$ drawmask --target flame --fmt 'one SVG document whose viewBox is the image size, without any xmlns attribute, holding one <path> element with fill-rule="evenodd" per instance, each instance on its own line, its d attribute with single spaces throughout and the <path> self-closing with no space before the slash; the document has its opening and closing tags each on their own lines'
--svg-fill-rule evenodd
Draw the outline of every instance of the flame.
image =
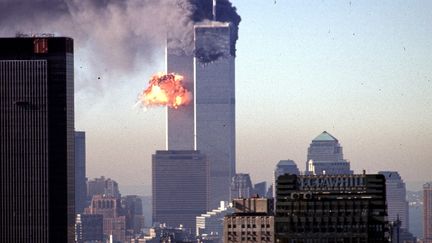
<svg viewBox="0 0 432 243">
<path fill-rule="evenodd" d="M 149 86 L 139 94 L 138 99 L 138 103 L 145 106 L 167 106 L 173 108 L 177 108 L 189 104 L 191 100 L 191 93 L 182 85 L 183 76 L 176 74 L 172 73 L 168 74 L 161 73 L 157 73 L 151 77 L 149 82 Z"/>
</svg>

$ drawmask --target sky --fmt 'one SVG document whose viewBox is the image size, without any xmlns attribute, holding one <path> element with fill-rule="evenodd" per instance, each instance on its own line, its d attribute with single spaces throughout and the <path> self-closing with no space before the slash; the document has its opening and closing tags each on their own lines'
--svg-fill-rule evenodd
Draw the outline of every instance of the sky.
<svg viewBox="0 0 432 243">
<path fill-rule="evenodd" d="M 237 45 L 236 72 L 236 126 L 237 172 L 250 173 L 253 182 L 271 181 L 273 169 L 279 160 L 294 159 L 301 171 L 305 169 L 306 153 L 311 140 L 325 130 L 337 138 L 344 148 L 344 157 L 351 162 L 351 168 L 360 174 L 364 168 L 369 173 L 385 170 L 398 170 L 411 190 L 419 190 L 423 182 L 432 180 L 432 11 L 432 2 L 427 0 L 400 1 L 396 0 L 372 1 L 364 0 L 360 1 L 246 0 L 234 0 L 233 2 L 242 18 Z M 166 112 L 164 108 L 152 108 L 141 110 L 134 107 L 138 94 L 146 85 L 151 75 L 165 69 L 163 47 L 151 49 L 152 61 L 139 63 L 126 72 L 111 72 L 89 73 L 87 68 L 91 59 L 102 66 L 106 60 L 99 60 L 88 52 L 87 47 L 75 42 L 75 67 L 76 90 L 75 99 L 75 125 L 77 130 L 87 131 L 87 177 L 92 178 L 104 175 L 118 181 L 123 194 L 151 194 L 151 155 L 157 150 L 165 150 L 165 126 Z"/>
</svg>

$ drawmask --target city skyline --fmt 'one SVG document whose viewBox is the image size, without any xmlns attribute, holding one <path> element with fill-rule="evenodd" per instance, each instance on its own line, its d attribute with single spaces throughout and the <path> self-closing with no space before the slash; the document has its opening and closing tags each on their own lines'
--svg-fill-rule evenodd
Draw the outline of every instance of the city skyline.
<svg viewBox="0 0 432 243">
<path fill-rule="evenodd" d="M 371 173 L 386 170 L 398 170 L 410 189 L 420 190 L 423 183 L 429 179 L 427 171 L 432 155 L 427 149 L 432 143 L 432 129 L 427 125 L 432 116 L 431 104 L 432 64 L 426 59 L 431 49 L 426 42 L 431 32 L 424 22 L 432 17 L 423 11 L 430 4 L 418 1 L 411 5 L 383 4 L 372 7 L 365 3 L 353 2 L 351 6 L 347 3 L 330 4 L 318 3 L 316 8 L 310 7 L 305 3 L 258 3 L 252 6 L 243 1 L 236 1 L 235 5 L 242 14 L 237 52 L 236 79 L 237 171 L 250 173 L 254 181 L 271 181 L 272 169 L 280 159 L 293 159 L 303 171 L 308 144 L 313 137 L 325 130 L 337 137 L 344 146 L 345 156 L 350 159 L 352 171 L 360 172 L 364 169 Z M 88 174 L 93 177 L 103 174 L 118 178 L 122 185 L 141 185 L 150 186 L 150 180 L 138 178 L 138 171 L 116 171 L 115 167 L 124 165 L 137 168 L 149 178 L 150 159 L 151 151 L 165 147 L 165 109 L 150 109 L 145 112 L 139 112 L 130 108 L 136 95 L 133 91 L 143 87 L 147 76 L 157 70 L 164 70 L 163 50 L 159 50 L 160 60 L 149 66 L 145 65 L 137 70 L 136 75 L 125 80 L 113 90 L 107 86 L 98 96 L 82 87 L 78 93 L 77 111 L 80 115 L 77 119 L 77 129 L 88 130 L 89 150 Z M 386 18 L 394 19 L 404 12 L 409 13 L 400 20 L 404 25 L 398 27 Z M 109 122 L 101 126 L 92 121 L 94 112 Z M 265 53 L 258 47 L 272 43 L 279 46 L 279 51 L 272 47 Z M 290 28 L 286 30 L 277 22 L 277 17 L 288 21 Z M 99 140 L 110 140 L 114 136 L 119 138 L 117 143 L 107 144 Z M 379 28 L 372 24 L 381 19 L 385 20 Z M 127 158 L 115 150 L 128 152 Z M 425 170 L 411 170 L 412 165 Z M 283 12 L 291 14 L 290 18 L 284 17 Z M 413 18 L 417 11 L 420 19 Z M 408 31 L 410 24 L 417 26 Z M 378 11 L 390 13 L 379 15 Z M 383 37 L 387 44 L 380 42 Z M 252 54 L 247 50 L 257 50 Z M 261 174 L 262 166 L 266 172 Z M 298 7 L 300 13 L 294 13 Z M 256 21 L 258 17 L 264 22 Z M 337 66 L 340 70 L 330 67 Z M 138 147 L 145 149 L 138 151 Z"/>
<path fill-rule="evenodd" d="M 409 188 L 421 189 L 421 185 L 430 179 L 427 172 L 432 155 L 428 150 L 432 140 L 432 129 L 428 124 L 432 117 L 431 99 L 432 71 L 430 42 L 431 36 L 431 14 L 427 11 L 432 5 L 427 1 L 415 1 L 410 3 L 385 1 L 380 3 L 369 1 L 337 2 L 333 1 L 309 3 L 300 2 L 266 1 L 252 4 L 248 1 L 238 0 L 233 3 L 242 14 L 237 52 L 236 120 L 237 124 L 237 171 L 250 173 L 254 181 L 271 181 L 273 164 L 282 159 L 294 159 L 302 171 L 308 142 L 316 135 L 325 129 L 340 139 L 345 149 L 345 156 L 350 159 L 352 169 L 356 172 L 366 169 L 369 173 L 387 169 L 399 171 Z M 165 113 L 163 109 L 155 109 L 142 113 L 131 108 L 136 98 L 137 91 L 144 86 L 148 76 L 159 70 L 164 70 L 164 42 L 152 54 L 152 62 L 140 62 L 126 74 L 117 70 L 91 69 L 90 63 L 95 60 L 101 65 L 101 59 L 92 56 L 88 48 L 89 44 L 82 40 L 77 42 L 76 75 L 76 129 L 88 131 L 88 177 L 110 176 L 117 179 L 124 186 L 150 186 L 150 156 L 153 151 L 164 147 Z M 46 26 L 44 30 L 62 35 L 73 35 L 68 30 Z M 11 36 L 17 31 L 1 27 L 0 34 Z M 118 166 L 140 168 L 135 170 L 117 170 Z M 265 169 L 265 173 L 260 172 L 264 164 Z M 419 170 L 410 169 L 413 165 Z M 30 28 L 22 30 L 39 30 Z"/>
</svg>

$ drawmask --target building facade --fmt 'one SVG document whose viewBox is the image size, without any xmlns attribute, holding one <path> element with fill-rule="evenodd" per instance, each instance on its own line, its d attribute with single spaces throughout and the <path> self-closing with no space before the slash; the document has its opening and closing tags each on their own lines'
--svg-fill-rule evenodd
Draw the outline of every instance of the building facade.
<svg viewBox="0 0 432 243">
<path fill-rule="evenodd" d="M 198 151 L 157 151 L 152 157 L 152 177 L 153 223 L 164 223 L 168 226 L 173 227 L 177 227 L 181 225 L 195 232 L 195 221 L 197 216 L 207 211 L 208 189 L 208 178 L 209 170 L 206 157 Z"/>
<path fill-rule="evenodd" d="M 232 54 L 231 46 L 232 30 L 231 24 L 212 21 L 205 24 L 198 24 L 194 26 L 194 35 L 195 53 L 194 62 L 195 92 L 194 96 L 195 114 L 195 149 L 200 151 L 207 156 L 210 168 L 209 201 L 210 208 L 214 208 L 218 207 L 220 201 L 227 201 L 230 197 L 230 188 L 231 178 L 236 174 L 235 169 L 235 74 L 235 58 Z"/>
<path fill-rule="evenodd" d="M 82 214 L 84 211 L 84 209 L 87 205 L 87 196 L 86 173 L 86 149 L 85 136 L 85 132 L 81 131 L 75 131 L 75 214 Z"/>
<path fill-rule="evenodd" d="M 239 173 L 232 178 L 231 184 L 230 197 L 232 201 L 232 199 L 241 198 L 247 198 L 251 197 L 254 192 L 249 174 Z"/>
<path fill-rule="evenodd" d="M 99 195 L 94 195 L 89 207 L 85 209 L 85 214 L 98 215 L 103 215 L 103 232 L 106 240 L 112 238 L 112 241 L 116 243 L 119 242 L 123 243 L 126 239 L 126 217 L 124 216 L 122 211 L 120 199 L 113 196 Z"/>
<path fill-rule="evenodd" d="M 296 163 L 292 160 L 281 160 L 277 163 L 273 176 L 273 185 L 276 185 L 276 180 L 280 175 L 287 174 L 292 174 L 299 175 L 300 173 Z M 272 191 L 273 198 L 275 198 L 275 190 Z"/>
<path fill-rule="evenodd" d="M 297 243 L 315 242 L 320 243 L 340 242 L 377 243 L 388 242 L 388 231 L 385 189 L 385 177 L 381 175 L 321 175 L 317 176 L 311 175 L 287 175 L 278 176 L 276 188 L 276 206 L 275 219 L 276 240 L 280 242 Z"/>
<path fill-rule="evenodd" d="M 103 225 L 103 215 L 99 214 L 77 214 L 76 219 L 75 231 L 76 233 L 75 239 L 76 243 L 100 243 L 104 242 Z"/>
<path fill-rule="evenodd" d="M 398 219 L 400 222 L 400 227 L 408 231 L 409 229 L 409 219 L 408 202 L 406 199 L 406 186 L 398 172 L 394 171 L 381 171 L 377 173 L 384 175 L 386 179 L 386 196 L 388 211 L 387 209 L 388 215 L 388 222 L 396 222 Z"/>
<path fill-rule="evenodd" d="M 173 108 L 167 107 L 167 129 L 166 150 L 195 150 L 195 137 L 194 104 L 193 100 L 189 105 Z M 194 94 L 194 58 L 192 54 L 187 54 L 177 48 L 170 48 L 170 42 L 168 40 L 166 52 L 166 67 L 167 73 L 175 73 L 183 76 L 183 84 L 185 88 L 191 92 L 191 98 Z"/>
<path fill-rule="evenodd" d="M 122 207 L 126 217 L 126 229 L 133 234 L 138 234 L 142 231 L 140 230 L 145 226 L 143 213 L 143 209 L 142 202 L 141 198 L 135 195 L 127 195 L 129 196 L 122 197 L 121 201 Z"/>
<path fill-rule="evenodd" d="M 233 206 L 235 213 L 224 216 L 224 243 L 235 242 L 275 242 L 274 228 L 273 201 L 272 199 L 262 198 L 249 198 L 245 199 L 233 199 Z"/>
<path fill-rule="evenodd" d="M 346 174 L 353 174 L 353 171 L 350 170 L 350 163 L 343 158 L 343 150 L 339 143 L 337 139 L 327 132 L 325 131 L 314 139 L 313 139 L 308 150 L 306 165 L 306 173 L 309 174 L 318 175 L 327 174 L 331 175 Z"/>
<path fill-rule="evenodd" d="M 224 216 L 234 212 L 234 210 L 231 204 L 229 205 L 225 202 L 220 202 L 220 207 L 207 212 L 196 217 L 196 236 L 202 238 L 206 238 L 210 237 L 213 239 L 217 238 L 221 242 L 223 235 Z"/>
<path fill-rule="evenodd" d="M 74 242 L 75 205 L 74 114 L 74 65 L 73 42 L 72 38 L 56 37 L 36 37 L 32 38 L 0 38 L 0 185 L 0 197 L 2 202 L 0 209 L 0 242 Z"/>
<path fill-rule="evenodd" d="M 99 178 L 94 178 L 93 180 L 89 180 L 87 183 L 87 196 L 90 201 L 95 195 L 99 195 L 112 196 L 119 199 L 121 198 L 121 195 L 119 189 L 118 184 L 115 180 L 102 176 Z"/>
<path fill-rule="evenodd" d="M 430 182 L 423 185 L 423 218 L 424 216 L 423 223 L 423 234 L 424 242 L 422 243 L 432 243 L 432 182 Z"/>
</svg>

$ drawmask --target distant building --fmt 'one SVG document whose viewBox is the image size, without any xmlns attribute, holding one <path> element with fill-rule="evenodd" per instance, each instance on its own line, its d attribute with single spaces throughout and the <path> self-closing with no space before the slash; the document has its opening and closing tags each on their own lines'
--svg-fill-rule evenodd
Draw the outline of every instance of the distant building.
<svg viewBox="0 0 432 243">
<path fill-rule="evenodd" d="M 209 170 L 206 156 L 197 151 L 173 151 L 157 151 L 152 157 L 152 169 L 153 223 L 164 223 L 170 227 L 176 227 L 180 225 L 195 232 L 196 217 L 207 211 L 208 187 L 208 176 Z"/>
<path fill-rule="evenodd" d="M 385 179 L 383 175 L 364 175 L 283 175 L 278 177 L 276 189 L 276 207 L 275 218 L 276 240 L 280 242 L 294 243 L 319 242 L 356 242 L 379 243 L 388 242 L 386 234 L 388 230 L 385 193 Z"/>
<path fill-rule="evenodd" d="M 239 173 L 232 178 L 230 190 L 230 197 L 231 199 L 240 198 L 247 198 L 251 197 L 253 193 L 253 189 L 251 180 L 249 174 Z"/>
<path fill-rule="evenodd" d="M 73 39 L 65 37 L 31 37 L 27 38 L 0 38 L 0 182 L 0 242 L 69 242 L 74 242 L 75 208 L 75 177 L 74 170 L 75 166 L 74 151 L 74 60 Z"/>
<path fill-rule="evenodd" d="M 84 209 L 87 205 L 87 196 L 86 173 L 86 153 L 85 132 L 81 131 L 75 131 L 75 214 L 82 214 L 84 211 Z"/>
<path fill-rule="evenodd" d="M 263 198 L 248 198 L 246 199 L 234 199 L 233 202 L 234 213 L 225 216 L 224 221 L 224 243 L 235 242 L 275 242 L 274 233 L 273 199 Z"/>
<path fill-rule="evenodd" d="M 120 199 L 113 196 L 99 195 L 94 195 L 89 207 L 85 209 L 85 214 L 95 214 L 103 216 L 103 231 L 106 238 L 112 238 L 115 243 L 119 242 L 123 243 L 126 239 L 126 217 L 122 214 L 122 210 L 120 202 Z"/>
<path fill-rule="evenodd" d="M 193 234 L 191 234 L 190 230 L 182 227 L 170 227 L 163 224 L 162 224 L 158 226 L 155 226 L 149 229 L 149 235 L 145 236 L 138 240 L 138 242 L 153 243 L 157 243 L 186 242 L 196 242 L 195 238 Z M 141 239 L 143 240 L 145 241 L 141 241 Z"/>
<path fill-rule="evenodd" d="M 104 241 L 103 228 L 103 215 L 97 214 L 77 214 L 76 219 L 75 230 L 76 234 L 75 239 L 76 243 L 101 243 Z"/>
<path fill-rule="evenodd" d="M 256 194 L 262 197 L 266 197 L 267 189 L 267 184 L 264 180 L 263 182 L 261 182 L 254 184 L 254 194 Z"/>
<path fill-rule="evenodd" d="M 143 209 L 142 202 L 141 198 L 135 195 L 127 195 L 129 196 L 122 197 L 121 201 L 122 207 L 126 217 L 126 229 L 132 233 L 133 234 L 138 234 L 142 231 L 141 230 L 145 226 L 143 213 Z"/>
<path fill-rule="evenodd" d="M 405 184 L 397 171 L 380 171 L 379 174 L 385 175 L 386 181 L 386 192 L 388 219 L 389 222 L 395 222 L 398 218 L 401 222 L 400 227 L 406 229 L 408 232 L 409 228 L 409 213 L 408 202 L 406 199 L 406 188 Z"/>
<path fill-rule="evenodd" d="M 227 205 L 226 202 L 222 202 L 219 208 L 213 210 L 196 217 L 196 236 L 201 237 L 199 238 L 211 236 L 213 240 L 216 238 L 222 240 L 223 236 L 223 221 L 225 215 L 234 212 L 232 205 Z"/>
<path fill-rule="evenodd" d="M 87 182 L 87 195 L 90 200 L 96 195 L 100 195 L 111 196 L 120 199 L 121 197 L 117 182 L 109 178 L 105 178 L 104 176 L 99 177 L 101 178 L 96 178 Z"/>
<path fill-rule="evenodd" d="M 424 207 L 423 216 L 424 218 L 423 223 L 423 234 L 424 242 L 422 243 L 432 243 L 432 182 L 430 182 L 423 185 L 423 209 Z"/>
<path fill-rule="evenodd" d="M 338 140 L 330 134 L 325 131 L 314 139 L 313 139 L 308 150 L 307 160 L 306 165 L 306 174 L 320 175 L 325 174 L 331 175 L 342 174 L 353 174 L 353 171 L 350 170 L 350 163 L 343 158 L 343 152 Z"/>
<path fill-rule="evenodd" d="M 281 175 L 286 174 L 292 174 L 299 175 L 300 173 L 296 163 L 292 160 L 281 160 L 277 163 L 273 176 L 273 185 L 277 184 L 276 183 L 276 179 Z M 274 199 L 275 196 L 275 190 L 272 190 L 272 194 L 271 194 Z"/>
</svg>

